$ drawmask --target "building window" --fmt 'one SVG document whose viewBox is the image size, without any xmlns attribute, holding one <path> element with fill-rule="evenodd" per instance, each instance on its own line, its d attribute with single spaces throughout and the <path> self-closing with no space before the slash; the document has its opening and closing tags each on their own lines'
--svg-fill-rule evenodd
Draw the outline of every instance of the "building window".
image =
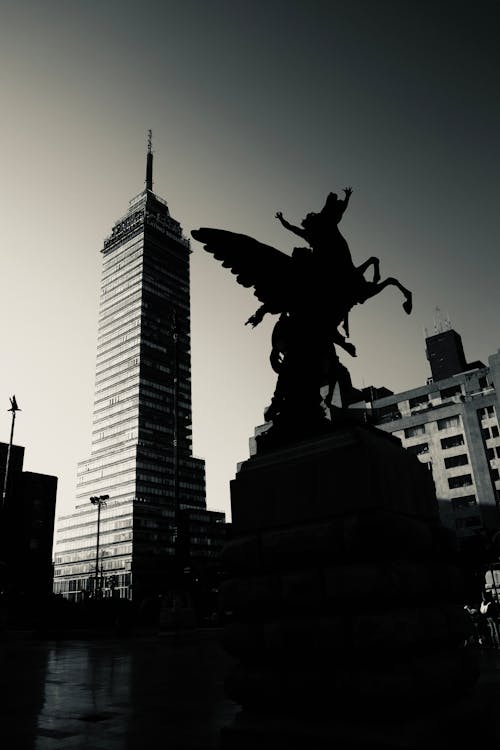
<svg viewBox="0 0 500 750">
<path fill-rule="evenodd" d="M 488 460 L 490 460 L 494 459 L 495 455 L 495 450 L 492 448 L 487 448 L 486 453 Z"/>
<path fill-rule="evenodd" d="M 481 376 L 483 377 L 480 377 L 478 383 L 480 388 L 483 389 L 487 388 L 488 386 L 487 379 L 485 376 Z"/>
<path fill-rule="evenodd" d="M 421 444 L 416 444 L 408 447 L 407 450 L 411 453 L 415 455 L 419 455 L 424 454 L 429 452 L 429 447 L 428 443 L 419 443 Z"/>
<path fill-rule="evenodd" d="M 457 415 L 437 420 L 438 430 L 442 430 L 456 428 L 460 427 L 460 417 Z"/>
<path fill-rule="evenodd" d="M 485 419 L 487 418 L 494 417 L 495 415 L 495 411 L 493 405 L 491 405 L 478 410 L 478 413 L 481 419 Z"/>
<path fill-rule="evenodd" d="M 491 434 L 493 438 L 495 438 L 499 436 L 499 430 L 498 426 L 494 425 L 491 428 Z"/>
<path fill-rule="evenodd" d="M 444 389 L 440 391 L 440 395 L 442 399 L 450 398 L 462 394 L 462 389 L 460 385 L 455 385 Z"/>
<path fill-rule="evenodd" d="M 459 446 L 464 444 L 464 437 L 461 433 L 457 435 L 455 435 L 441 439 L 441 446 L 443 450 Z"/>
<path fill-rule="evenodd" d="M 453 510 L 459 510 L 465 508 L 473 507 L 477 505 L 477 501 L 475 495 L 469 495 L 456 498 L 452 498 L 451 502 Z"/>
<path fill-rule="evenodd" d="M 424 395 L 417 396 L 411 399 L 409 399 L 409 405 L 410 409 L 413 408 L 423 405 L 428 403 L 429 398 L 428 394 L 422 394 Z"/>
<path fill-rule="evenodd" d="M 493 480 L 493 481 L 497 481 L 500 477 L 498 468 L 495 468 L 491 469 L 491 476 Z"/>
<path fill-rule="evenodd" d="M 469 462 L 467 454 L 458 454 L 460 455 L 450 456 L 444 459 L 444 463 L 446 468 L 451 468 L 468 464 Z"/>
<path fill-rule="evenodd" d="M 406 428 L 404 431 L 405 438 L 410 438 L 425 434 L 426 430 L 425 428 L 425 424 L 419 424 L 421 425 L 416 425 L 412 427 Z"/>
<path fill-rule="evenodd" d="M 376 410 L 380 421 L 385 422 L 393 421 L 397 420 L 401 418 L 401 414 L 398 408 L 398 404 L 390 404 L 379 408 Z"/>
<path fill-rule="evenodd" d="M 453 477 L 448 477 L 448 484 L 450 489 L 455 489 L 463 487 L 473 485 L 472 474 L 464 474 L 466 475 L 461 475 Z"/>
</svg>

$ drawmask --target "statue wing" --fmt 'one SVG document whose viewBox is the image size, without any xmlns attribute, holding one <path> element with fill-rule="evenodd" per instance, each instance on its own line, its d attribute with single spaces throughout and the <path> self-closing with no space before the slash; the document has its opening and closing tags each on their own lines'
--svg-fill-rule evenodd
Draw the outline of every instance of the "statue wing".
<svg viewBox="0 0 500 750">
<path fill-rule="evenodd" d="M 271 246 L 266 245 L 248 236 L 214 228 L 201 228 L 191 232 L 193 238 L 203 243 L 205 250 L 210 253 L 235 275 L 238 283 L 247 288 L 254 287 L 254 294 L 268 309 L 270 313 L 278 313 L 289 310 L 292 305 L 297 287 L 296 266 L 291 257 Z"/>
</svg>

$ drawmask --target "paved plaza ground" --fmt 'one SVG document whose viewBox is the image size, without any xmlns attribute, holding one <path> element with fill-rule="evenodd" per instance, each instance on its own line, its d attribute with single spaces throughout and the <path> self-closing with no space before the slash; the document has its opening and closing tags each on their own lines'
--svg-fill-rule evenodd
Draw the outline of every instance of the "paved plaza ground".
<svg viewBox="0 0 500 750">
<path fill-rule="evenodd" d="M 220 726 L 230 722 L 237 710 L 236 705 L 224 697 L 223 680 L 231 661 L 218 644 L 218 632 L 209 630 L 177 636 L 148 636 L 83 640 L 40 641 L 27 637 L 7 638 L 0 644 L 1 660 L 0 680 L 3 696 L 0 702 L 0 747 L 11 750 L 146 750 L 150 748 L 207 750 L 218 747 Z"/>
<path fill-rule="evenodd" d="M 239 708 L 224 696 L 223 679 L 232 661 L 218 644 L 219 630 L 207 630 L 172 636 L 145 635 L 119 638 L 97 638 L 85 640 L 37 640 L 30 635 L 4 637 L 0 645 L 1 663 L 0 682 L 3 694 L 0 703 L 0 747 L 10 750 L 145 750 L 160 748 L 164 750 L 210 750 L 218 747 L 220 728 L 232 721 Z M 473 699 L 496 736 L 500 748 L 500 650 L 481 651 L 482 675 Z M 478 725 L 477 738 L 481 745 L 482 728 Z"/>
</svg>

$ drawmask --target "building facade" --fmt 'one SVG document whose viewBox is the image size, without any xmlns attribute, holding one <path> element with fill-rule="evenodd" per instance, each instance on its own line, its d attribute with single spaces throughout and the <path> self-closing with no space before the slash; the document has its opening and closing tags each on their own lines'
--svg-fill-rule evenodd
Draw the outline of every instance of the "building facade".
<svg viewBox="0 0 500 750">
<path fill-rule="evenodd" d="M 5 500 L 0 511 L 0 591 L 15 599 L 24 598 L 32 601 L 46 597 L 52 590 L 52 552 L 57 484 L 57 477 L 23 470 L 25 447 L 13 445 L 10 454 L 9 469 Z M 8 445 L 0 442 L 0 481 L 3 486 L 7 461 Z"/>
<path fill-rule="evenodd" d="M 59 518 L 55 557 L 54 591 L 74 600 L 101 589 L 104 593 L 137 600 L 164 591 L 176 563 L 213 558 L 223 542 L 224 513 L 206 510 L 204 461 L 192 456 L 191 433 L 190 294 L 189 242 L 183 236 L 180 225 L 170 214 L 167 203 L 153 192 L 151 144 L 148 148 L 145 190 L 131 200 L 128 212 L 116 222 L 104 245 L 100 303 L 91 456 L 78 464 L 76 513 Z M 100 507 L 99 547 L 97 551 L 97 508 L 88 498 L 110 496 Z"/>
<path fill-rule="evenodd" d="M 432 472 L 443 523 L 454 530 L 460 540 L 480 534 L 485 530 L 492 532 L 500 527 L 499 505 L 500 495 L 500 442 L 499 423 L 500 351 L 490 356 L 487 366 L 480 362 L 466 363 L 460 336 L 456 331 L 449 329 L 427 338 L 426 347 L 432 374 L 425 385 L 402 392 L 355 404 L 352 407 L 366 409 L 370 419 L 381 429 L 398 437 L 405 448 L 415 454 Z"/>
</svg>

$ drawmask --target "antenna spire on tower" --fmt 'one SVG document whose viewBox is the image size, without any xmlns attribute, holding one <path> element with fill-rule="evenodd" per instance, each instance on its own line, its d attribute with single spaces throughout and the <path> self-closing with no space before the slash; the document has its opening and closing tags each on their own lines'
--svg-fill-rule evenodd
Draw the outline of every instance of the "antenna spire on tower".
<svg viewBox="0 0 500 750">
<path fill-rule="evenodd" d="M 443 333 L 446 329 L 444 322 L 442 313 L 440 308 L 437 305 L 435 309 L 434 322 L 434 333 L 436 334 Z"/>
<path fill-rule="evenodd" d="M 148 130 L 147 151 L 146 178 L 146 190 L 153 191 L 153 163 L 152 140 L 152 130 L 150 129 Z"/>
</svg>

